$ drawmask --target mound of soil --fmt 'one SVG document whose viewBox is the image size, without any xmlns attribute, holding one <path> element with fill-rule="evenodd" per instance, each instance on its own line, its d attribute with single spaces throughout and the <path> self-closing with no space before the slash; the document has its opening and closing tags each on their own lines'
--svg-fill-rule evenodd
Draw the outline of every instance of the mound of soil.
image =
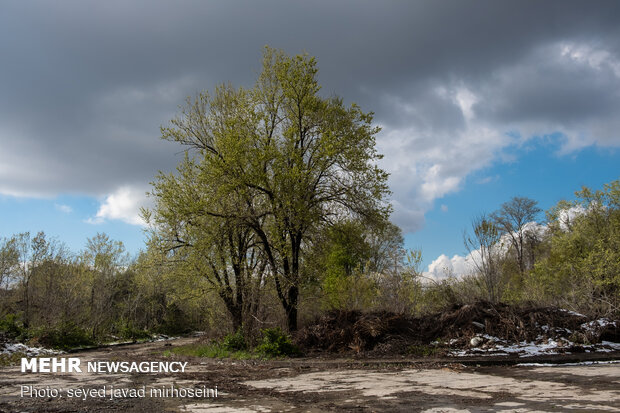
<svg viewBox="0 0 620 413">
<path fill-rule="evenodd" d="M 417 317 L 387 312 L 331 311 L 316 319 L 314 323 L 299 331 L 294 338 L 297 345 L 307 352 L 324 351 L 337 353 L 351 351 L 358 353 L 409 353 L 412 347 L 443 343 L 452 348 L 464 348 L 478 345 L 472 343 L 471 339 L 476 336 L 500 340 L 506 343 L 535 342 L 563 339 L 571 345 L 575 343 L 598 343 L 602 340 L 620 342 L 620 321 L 602 320 L 594 320 L 580 314 L 553 307 L 514 307 L 503 304 L 494 304 L 487 302 L 479 302 L 474 304 L 456 305 L 442 312 Z"/>
</svg>

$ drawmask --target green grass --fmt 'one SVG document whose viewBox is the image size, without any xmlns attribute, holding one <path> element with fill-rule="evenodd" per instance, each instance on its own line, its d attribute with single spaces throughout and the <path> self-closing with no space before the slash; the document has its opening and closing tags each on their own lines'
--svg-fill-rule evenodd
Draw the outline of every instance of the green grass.
<svg viewBox="0 0 620 413">
<path fill-rule="evenodd" d="M 176 347 L 171 350 L 167 350 L 162 354 L 166 357 L 170 357 L 173 354 L 196 357 L 217 358 L 226 358 L 242 360 L 253 359 L 268 359 L 302 355 L 300 351 L 291 341 L 290 337 L 283 332 L 279 327 L 261 330 L 262 337 L 258 344 L 254 349 L 250 349 L 247 345 L 240 331 L 226 336 L 220 341 L 212 341 L 207 344 L 193 344 Z"/>
</svg>

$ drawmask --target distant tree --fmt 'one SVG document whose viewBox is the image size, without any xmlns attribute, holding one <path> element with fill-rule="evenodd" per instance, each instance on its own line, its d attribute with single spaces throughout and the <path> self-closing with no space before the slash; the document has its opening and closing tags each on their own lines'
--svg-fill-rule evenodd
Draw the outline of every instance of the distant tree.
<svg viewBox="0 0 620 413">
<path fill-rule="evenodd" d="M 538 241 L 539 236 L 532 227 L 527 225 L 536 221 L 537 217 L 540 213 L 541 209 L 537 207 L 537 201 L 524 197 L 513 197 L 510 201 L 503 203 L 499 209 L 491 214 L 491 219 L 494 223 L 498 231 L 507 235 L 511 245 L 516 254 L 516 259 L 520 273 L 522 274 L 533 266 L 535 260 L 533 248 Z M 528 261 L 526 254 L 529 245 L 530 256 Z"/>
<path fill-rule="evenodd" d="M 369 248 L 368 269 L 370 271 L 380 273 L 386 273 L 391 272 L 396 273 L 400 273 L 404 264 L 411 258 L 407 253 L 404 247 L 404 240 L 401 228 L 389 221 L 385 220 L 366 226 L 366 242 Z M 416 254 L 421 253 L 417 250 Z"/>
<path fill-rule="evenodd" d="M 8 289 L 9 280 L 13 275 L 19 263 L 19 253 L 16 236 L 9 238 L 0 240 L 0 288 L 4 288 Z"/>
<path fill-rule="evenodd" d="M 98 233 L 94 236 L 86 240 L 86 247 L 82 254 L 82 258 L 85 264 L 91 268 L 103 274 L 110 276 L 126 268 L 130 262 L 130 257 L 122 241 L 113 240 L 106 233 Z"/>
<path fill-rule="evenodd" d="M 30 327 L 33 322 L 37 323 L 42 318 L 48 318 L 47 310 L 55 306 L 53 302 L 56 298 L 52 295 L 45 292 L 55 290 L 62 272 L 58 269 L 69 260 L 69 254 L 66 246 L 55 239 L 47 239 L 45 232 L 40 232 L 32 239 L 27 231 L 14 237 L 19 257 L 19 267 L 16 272 L 18 282 L 16 286 L 20 293 L 20 299 L 17 306 L 23 313 L 22 320 L 25 327 Z"/>
<path fill-rule="evenodd" d="M 464 240 L 465 246 L 469 252 L 471 258 L 488 300 L 492 302 L 498 302 L 501 298 L 503 283 L 499 262 L 500 255 L 499 244 L 501 233 L 494 221 L 484 214 L 477 217 L 472 220 L 472 233 L 464 233 Z"/>
<path fill-rule="evenodd" d="M 86 247 L 82 254 L 82 259 L 87 282 L 90 287 L 89 311 L 92 336 L 96 337 L 111 327 L 116 320 L 116 305 L 119 299 L 117 295 L 119 275 L 125 271 L 130 263 L 130 258 L 122 242 L 114 240 L 104 233 L 98 233 L 93 237 L 87 239 Z"/>
</svg>

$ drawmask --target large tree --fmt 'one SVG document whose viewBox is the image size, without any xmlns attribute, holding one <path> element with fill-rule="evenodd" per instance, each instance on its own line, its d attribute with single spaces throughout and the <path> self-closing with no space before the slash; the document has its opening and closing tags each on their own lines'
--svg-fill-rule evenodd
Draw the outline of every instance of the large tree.
<svg viewBox="0 0 620 413">
<path fill-rule="evenodd" d="M 372 113 L 364 113 L 356 104 L 346 108 L 341 98 L 320 96 L 315 59 L 305 55 L 291 57 L 280 51 L 265 48 L 262 71 L 253 89 L 235 89 L 229 85 L 219 86 L 212 95 L 202 93 L 188 103 L 181 115 L 172 121 L 172 125 L 162 129 L 163 138 L 180 143 L 191 153 L 179 168 L 192 181 L 187 184 L 198 189 L 199 196 L 164 191 L 166 176 L 160 176 L 154 192 L 157 199 L 176 196 L 187 199 L 176 218 L 183 225 L 191 225 L 202 218 L 230 221 L 251 229 L 269 267 L 279 299 L 286 313 L 289 331 L 296 330 L 300 286 L 303 281 L 303 258 L 314 233 L 318 233 L 321 227 L 353 216 L 371 219 L 389 214 L 389 207 L 383 200 L 388 193 L 387 174 L 375 164 L 380 157 L 375 148 L 375 136 L 379 129 L 372 124 Z M 222 209 L 226 199 L 235 199 L 235 205 Z M 181 172 L 176 178 L 185 179 Z"/>
</svg>

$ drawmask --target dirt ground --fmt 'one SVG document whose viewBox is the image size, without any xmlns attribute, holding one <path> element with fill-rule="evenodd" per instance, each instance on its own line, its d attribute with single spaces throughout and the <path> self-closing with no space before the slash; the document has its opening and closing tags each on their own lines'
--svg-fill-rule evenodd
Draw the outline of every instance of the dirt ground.
<svg viewBox="0 0 620 413">
<path fill-rule="evenodd" d="M 33 373 L 21 373 L 19 367 L 0 368 L 0 412 L 158 412 L 304 412 L 475 412 L 490 411 L 513 412 L 542 411 L 566 411 L 587 412 L 620 411 L 620 364 L 609 360 L 620 359 L 619 353 L 608 353 L 603 355 L 578 355 L 573 361 L 598 358 L 596 364 L 584 365 L 523 366 L 513 364 L 519 361 L 559 361 L 555 359 L 522 360 L 517 358 L 500 358 L 404 359 L 305 358 L 273 361 L 239 361 L 187 358 L 176 358 L 188 362 L 187 372 L 175 374 L 155 374 Z M 133 361 L 170 360 L 162 355 L 173 346 L 185 344 L 194 340 L 185 338 L 167 342 L 158 342 L 106 348 L 64 356 L 80 357 L 82 364 L 95 360 Z M 197 398 L 169 397 L 110 397 L 109 386 L 120 389 L 183 388 L 218 388 L 217 397 Z M 68 389 L 102 389 L 105 385 L 107 390 L 105 397 L 69 398 L 65 396 Z M 47 388 L 61 390 L 61 397 L 33 397 L 19 394 L 23 385 L 30 385 L 43 392 Z"/>
</svg>

